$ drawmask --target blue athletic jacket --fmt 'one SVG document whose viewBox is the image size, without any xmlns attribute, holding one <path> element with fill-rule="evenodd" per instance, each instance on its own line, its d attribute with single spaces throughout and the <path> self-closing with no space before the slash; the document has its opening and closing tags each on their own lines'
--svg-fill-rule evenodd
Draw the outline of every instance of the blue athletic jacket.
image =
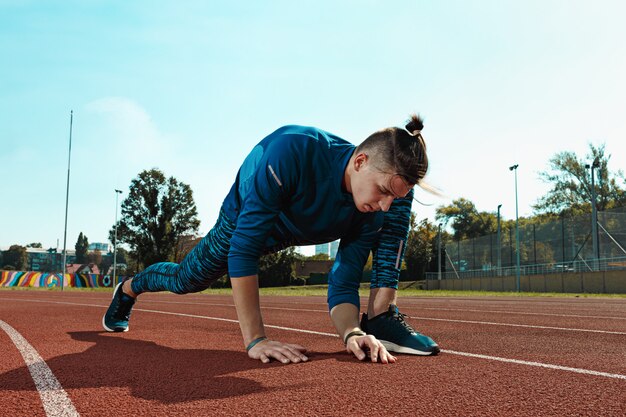
<svg viewBox="0 0 626 417">
<path fill-rule="evenodd" d="M 347 164 L 355 149 L 354 145 L 330 133 L 312 127 L 296 126 L 284 126 L 265 138 L 252 150 L 243 163 L 222 207 L 227 217 L 236 222 L 236 228 L 231 239 L 228 261 L 229 276 L 234 277 L 257 275 L 259 255 L 290 246 L 323 243 L 341 239 L 334 265 L 329 275 L 328 303 L 330 309 L 338 304 L 347 302 L 359 306 L 358 290 L 362 272 L 370 251 L 377 243 L 385 216 L 384 212 L 362 213 L 357 210 L 351 195 L 342 189 L 342 181 Z M 397 261 L 393 268 L 399 272 Z M 404 238 L 408 231 L 408 220 Z"/>
</svg>

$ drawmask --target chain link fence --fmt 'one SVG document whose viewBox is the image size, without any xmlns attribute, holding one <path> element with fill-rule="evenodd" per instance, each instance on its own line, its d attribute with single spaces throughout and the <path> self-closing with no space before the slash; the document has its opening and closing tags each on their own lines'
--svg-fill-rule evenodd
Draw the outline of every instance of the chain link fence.
<svg viewBox="0 0 626 417">
<path fill-rule="evenodd" d="M 533 223 L 521 225 L 519 230 L 520 248 L 520 263 L 522 275 L 542 274 L 556 272 L 593 271 L 620 269 L 626 269 L 626 207 L 597 213 L 598 221 L 598 257 L 594 256 L 592 233 L 592 218 L 590 214 L 538 224 Z M 502 229 L 498 239 L 498 233 L 461 241 L 450 241 L 446 243 L 442 255 L 442 278 L 468 278 L 482 276 L 514 275 L 516 267 L 516 234 L 514 226 Z M 426 279 L 438 279 L 438 272 L 429 272 Z"/>
</svg>

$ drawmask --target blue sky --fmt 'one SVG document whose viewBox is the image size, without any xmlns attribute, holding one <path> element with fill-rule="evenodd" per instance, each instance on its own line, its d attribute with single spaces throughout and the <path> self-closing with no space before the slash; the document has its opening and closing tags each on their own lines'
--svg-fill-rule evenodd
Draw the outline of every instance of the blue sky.
<svg viewBox="0 0 626 417">
<path fill-rule="evenodd" d="M 612 171 L 626 167 L 626 117 L 626 54 L 625 3 L 617 1 L 270 1 L 266 2 L 138 1 L 0 1 L 0 175 L 4 197 L 0 215 L 0 246 L 40 242 L 46 247 L 62 245 L 70 110 L 74 110 L 74 122 L 67 247 L 72 248 L 80 231 L 92 242 L 105 241 L 115 218 L 115 188 L 127 191 L 130 181 L 142 170 L 156 167 L 192 186 L 201 221 L 200 234 L 205 234 L 212 225 L 241 161 L 258 140 L 283 124 L 315 125 L 356 143 L 380 128 L 401 124 L 413 110 L 425 116 L 425 135 L 432 164 L 428 181 L 445 192 L 445 199 L 418 192 L 418 198 L 432 206 L 413 205 L 418 217 L 434 219 L 434 209 L 462 196 L 474 201 L 479 210 L 492 211 L 501 203 L 504 218 L 515 217 L 514 177 L 507 167 L 518 162 L 520 215 L 532 214 L 531 205 L 549 189 L 537 178 L 555 152 L 567 150 L 585 155 L 589 143 L 606 144 Z"/>
</svg>

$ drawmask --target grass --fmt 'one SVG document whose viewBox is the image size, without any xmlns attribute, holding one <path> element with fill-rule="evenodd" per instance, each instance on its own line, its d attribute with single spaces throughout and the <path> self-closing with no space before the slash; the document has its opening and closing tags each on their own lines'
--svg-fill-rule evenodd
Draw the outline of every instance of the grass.
<svg viewBox="0 0 626 417">
<path fill-rule="evenodd" d="M 401 297 L 409 296 L 414 297 L 542 297 L 546 298 L 555 297 L 580 298 L 626 298 L 626 294 L 602 294 L 580 293 L 559 293 L 513 292 L 469 291 L 435 290 L 421 290 L 412 288 L 398 290 L 398 296 Z M 310 286 L 276 287 L 268 288 L 260 288 L 260 294 L 267 296 L 327 296 L 327 285 L 312 285 Z M 58 292 L 61 289 L 57 287 L 47 288 L 17 287 L 0 287 L 0 291 L 23 291 L 27 290 L 50 291 Z M 65 287 L 64 291 L 73 292 L 111 292 L 111 288 L 69 288 Z M 208 289 L 201 292 L 202 294 L 223 295 L 231 295 L 232 292 L 230 288 L 223 288 L 219 289 Z M 361 296 L 368 296 L 369 292 L 369 283 L 362 283 L 359 292 Z"/>
</svg>

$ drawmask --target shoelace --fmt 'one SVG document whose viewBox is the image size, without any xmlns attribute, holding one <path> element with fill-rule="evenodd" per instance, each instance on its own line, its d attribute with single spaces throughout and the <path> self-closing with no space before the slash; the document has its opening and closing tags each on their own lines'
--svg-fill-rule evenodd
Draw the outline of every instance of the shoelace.
<svg viewBox="0 0 626 417">
<path fill-rule="evenodd" d="M 393 317 L 399 321 L 408 331 L 412 333 L 416 333 L 416 332 L 405 319 L 405 318 L 409 317 L 406 314 L 398 312 L 393 312 Z"/>
<path fill-rule="evenodd" d="M 121 295 L 116 305 L 115 310 L 112 315 L 115 319 L 128 321 L 130 316 L 132 305 L 135 303 L 129 302 L 123 302 Z"/>
</svg>

